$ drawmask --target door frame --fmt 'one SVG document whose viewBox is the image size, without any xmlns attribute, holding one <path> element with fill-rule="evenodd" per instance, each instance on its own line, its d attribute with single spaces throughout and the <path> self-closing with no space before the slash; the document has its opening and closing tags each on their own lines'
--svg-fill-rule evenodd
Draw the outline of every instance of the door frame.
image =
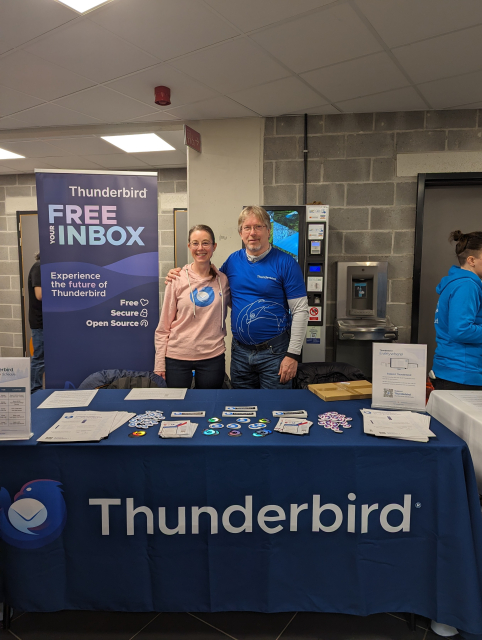
<svg viewBox="0 0 482 640">
<path fill-rule="evenodd" d="M 420 299 L 422 256 L 425 195 L 426 189 L 450 187 L 482 186 L 482 173 L 478 172 L 459 173 L 418 173 L 416 208 L 415 234 L 414 253 L 412 297 L 411 332 L 411 337 L 410 341 L 413 345 L 418 343 L 419 329 Z"/>
</svg>

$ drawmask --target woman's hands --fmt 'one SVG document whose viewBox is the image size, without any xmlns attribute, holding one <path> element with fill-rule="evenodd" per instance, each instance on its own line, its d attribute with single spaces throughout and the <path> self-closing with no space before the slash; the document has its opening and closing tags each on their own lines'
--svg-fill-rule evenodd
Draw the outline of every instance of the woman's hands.
<svg viewBox="0 0 482 640">
<path fill-rule="evenodd" d="M 164 371 L 154 371 L 155 374 L 161 377 L 165 380 L 166 378 L 166 372 Z"/>
</svg>

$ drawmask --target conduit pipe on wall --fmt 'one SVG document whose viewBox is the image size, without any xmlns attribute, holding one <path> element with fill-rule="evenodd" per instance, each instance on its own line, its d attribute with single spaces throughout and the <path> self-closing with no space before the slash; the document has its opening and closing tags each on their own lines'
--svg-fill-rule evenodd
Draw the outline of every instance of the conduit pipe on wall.
<svg viewBox="0 0 482 640">
<path fill-rule="evenodd" d="M 303 153 L 304 161 L 303 184 L 303 204 L 307 204 L 307 182 L 308 160 L 308 116 L 305 112 L 304 117 L 304 146 Z"/>
</svg>

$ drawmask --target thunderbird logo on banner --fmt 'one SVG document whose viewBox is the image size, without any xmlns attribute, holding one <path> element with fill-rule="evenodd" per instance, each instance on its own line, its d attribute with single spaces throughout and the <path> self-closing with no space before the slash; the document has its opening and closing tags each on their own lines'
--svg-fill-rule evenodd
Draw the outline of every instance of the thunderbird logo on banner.
<svg viewBox="0 0 482 640">
<path fill-rule="evenodd" d="M 40 251 L 46 381 L 46 388 L 75 388 L 91 373 L 105 369 L 152 370 L 154 356 L 153 334 L 158 322 L 159 297 L 158 277 L 157 173 L 119 173 L 91 174 L 87 172 L 57 173 L 53 171 L 40 171 L 36 173 Z"/>
</svg>

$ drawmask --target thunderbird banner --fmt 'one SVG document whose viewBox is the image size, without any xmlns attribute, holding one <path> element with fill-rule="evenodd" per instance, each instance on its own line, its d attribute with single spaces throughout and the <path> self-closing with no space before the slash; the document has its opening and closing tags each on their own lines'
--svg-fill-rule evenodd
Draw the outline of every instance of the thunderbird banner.
<svg viewBox="0 0 482 640">
<path fill-rule="evenodd" d="M 40 250 L 46 381 L 46 388 L 76 388 L 91 372 L 106 369 L 152 370 L 154 356 L 153 334 L 158 321 L 159 298 L 158 281 L 157 175 L 153 173 L 94 173 L 83 172 L 61 173 L 44 171 L 36 173 Z"/>
</svg>

